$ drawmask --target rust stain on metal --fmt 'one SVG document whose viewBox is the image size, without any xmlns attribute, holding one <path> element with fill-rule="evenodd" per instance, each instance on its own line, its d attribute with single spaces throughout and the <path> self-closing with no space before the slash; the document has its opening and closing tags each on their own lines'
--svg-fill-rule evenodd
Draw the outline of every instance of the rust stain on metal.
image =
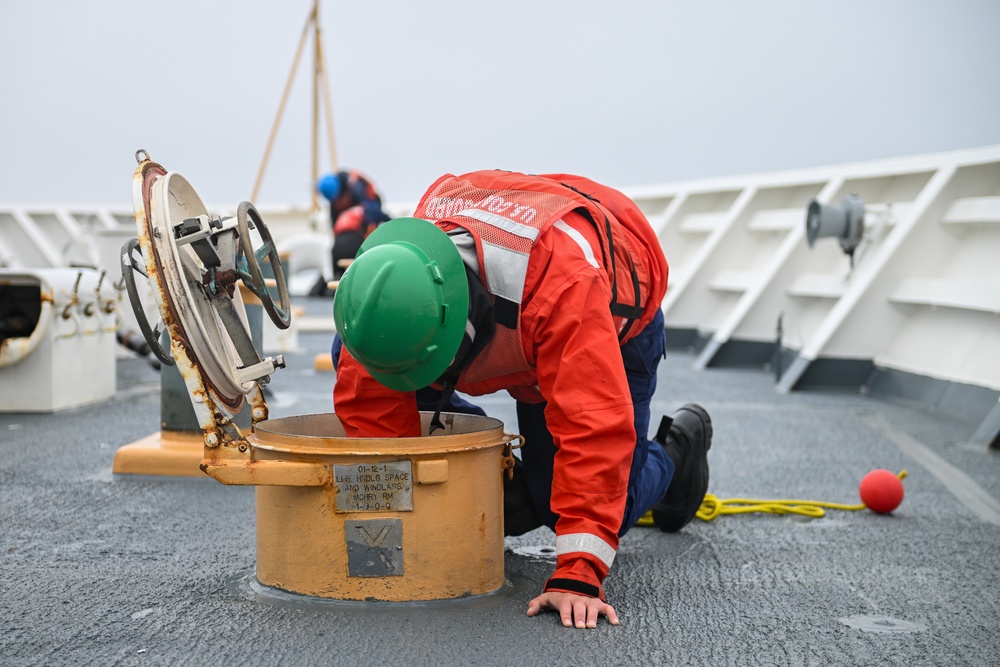
<svg viewBox="0 0 1000 667">
<path fill-rule="evenodd" d="M 207 389 L 201 381 L 201 378 L 194 367 L 187 367 L 179 370 L 182 377 L 191 394 L 191 398 L 197 403 L 203 403 L 209 400 L 209 395 Z M 196 381 L 195 389 L 191 389 L 191 385 L 187 382 L 189 378 Z"/>
<path fill-rule="evenodd" d="M 30 339 L 26 337 L 17 337 L 15 338 L 7 338 L 0 342 L 0 359 L 20 359 L 24 357 L 29 348 Z"/>
<path fill-rule="evenodd" d="M 251 407 L 251 416 L 252 426 L 260 422 L 268 420 L 269 410 L 259 384 L 255 384 L 247 397 Z"/>
<path fill-rule="evenodd" d="M 228 269 L 226 270 L 216 270 L 214 274 L 214 279 L 217 285 L 224 288 L 230 299 L 233 298 L 236 290 L 236 284 L 240 279 L 235 269 Z M 209 277 L 207 274 L 202 280 L 207 286 L 209 281 Z"/>
</svg>

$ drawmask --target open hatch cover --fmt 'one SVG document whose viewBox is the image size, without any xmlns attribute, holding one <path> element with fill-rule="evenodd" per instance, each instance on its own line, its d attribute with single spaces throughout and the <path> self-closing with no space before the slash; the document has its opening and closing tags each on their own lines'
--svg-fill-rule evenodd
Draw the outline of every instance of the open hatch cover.
<svg viewBox="0 0 1000 667">
<path fill-rule="evenodd" d="M 125 243 L 122 250 L 122 270 L 132 307 L 150 349 L 165 365 L 176 363 L 186 385 L 208 446 L 220 444 L 224 432 L 232 439 L 244 439 L 231 420 L 248 398 L 253 406 L 253 423 L 266 419 L 267 409 L 260 388 L 277 368 L 285 366 L 281 356 L 262 358 L 253 345 L 238 281 L 257 297 L 275 325 L 283 329 L 290 325 L 289 297 L 276 247 L 259 213 L 249 201 L 240 203 L 235 217 L 212 216 L 190 183 L 178 172 L 168 172 L 141 149 L 135 154 L 139 164 L 133 175 L 133 204 L 138 237 Z M 165 329 L 170 335 L 170 355 L 164 351 L 159 334 Z M 264 279 L 265 268 L 273 279 Z M 151 317 L 157 318 L 155 326 L 150 324 Z"/>
</svg>

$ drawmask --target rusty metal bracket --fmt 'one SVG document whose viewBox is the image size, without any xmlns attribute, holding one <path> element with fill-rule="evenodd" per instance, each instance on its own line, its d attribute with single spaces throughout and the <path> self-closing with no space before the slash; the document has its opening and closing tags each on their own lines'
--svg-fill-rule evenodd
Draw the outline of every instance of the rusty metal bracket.
<svg viewBox="0 0 1000 667">
<path fill-rule="evenodd" d="M 501 470 L 505 471 L 508 480 L 513 479 L 513 472 L 515 464 L 515 458 L 513 454 L 514 450 L 519 449 L 523 446 L 525 441 L 524 437 L 518 434 L 513 434 L 504 432 L 504 437 L 509 438 L 504 447 L 501 462 Z M 519 443 L 516 445 L 511 444 L 515 441 Z"/>
</svg>

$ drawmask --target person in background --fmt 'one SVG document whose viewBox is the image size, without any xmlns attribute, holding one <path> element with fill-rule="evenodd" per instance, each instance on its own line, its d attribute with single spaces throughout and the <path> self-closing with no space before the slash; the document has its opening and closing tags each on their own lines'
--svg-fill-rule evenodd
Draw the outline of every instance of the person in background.
<svg viewBox="0 0 1000 667">
<path fill-rule="evenodd" d="M 501 171 L 479 171 L 460 176 L 444 175 L 423 195 L 412 218 L 400 218 L 383 224 L 364 241 L 354 262 L 342 278 L 333 304 L 337 331 L 333 351 L 337 369 L 333 406 L 349 437 L 421 437 L 419 410 L 436 400 L 430 432 L 440 426 L 440 411 L 474 412 L 454 391 L 476 396 L 504 389 L 516 400 L 519 433 L 526 439 L 512 480 L 504 482 L 504 531 L 515 536 L 544 525 L 556 531 L 556 570 L 528 605 L 528 616 L 554 609 L 566 627 L 596 627 L 599 614 L 618 624 L 616 609 L 607 603 L 603 587 L 622 536 L 651 508 L 656 525 L 668 533 L 682 529 L 694 516 L 707 490 L 712 426 L 708 413 L 698 404 L 687 404 L 662 421 L 652 441 L 648 434 L 657 367 L 666 347 L 661 303 L 667 287 L 668 266 L 656 234 L 636 205 L 619 191 L 578 176 L 560 174 L 539 176 Z"/>
<path fill-rule="evenodd" d="M 371 180 L 360 173 L 351 169 L 325 174 L 317 183 L 317 190 L 329 203 L 331 226 L 334 237 L 334 244 L 332 252 L 334 280 L 339 280 L 350 260 L 352 260 L 365 237 L 378 225 L 388 220 L 389 216 L 383 211 L 381 197 Z"/>
</svg>

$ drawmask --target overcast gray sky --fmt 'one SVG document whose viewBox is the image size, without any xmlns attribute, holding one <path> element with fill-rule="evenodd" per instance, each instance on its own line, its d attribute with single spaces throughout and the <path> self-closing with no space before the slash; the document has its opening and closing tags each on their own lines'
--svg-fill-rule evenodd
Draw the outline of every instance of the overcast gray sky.
<svg viewBox="0 0 1000 667">
<path fill-rule="evenodd" d="M 454 0 L 322 0 L 323 41 L 330 73 L 339 161 L 372 175 L 388 201 L 413 201 L 440 174 L 484 168 L 578 173 L 622 187 L 1000 144 L 1000 2 L 988 0 L 691 1 L 510 0 L 486 3 Z M 185 173 L 208 203 L 227 205 L 249 198 L 311 0 L 86 0 L 0 0 L 0 203 L 129 203 L 135 149 L 144 148 L 165 167 Z M 310 188 L 310 62 L 304 58 L 257 204 L 306 203 Z"/>
</svg>

